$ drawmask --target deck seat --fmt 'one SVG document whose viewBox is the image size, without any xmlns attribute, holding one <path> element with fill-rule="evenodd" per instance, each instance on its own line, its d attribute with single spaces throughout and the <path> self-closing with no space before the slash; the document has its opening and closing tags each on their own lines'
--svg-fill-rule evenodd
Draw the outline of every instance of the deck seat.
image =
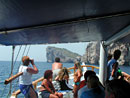
<svg viewBox="0 0 130 98">
<path fill-rule="evenodd" d="M 57 81 L 52 81 L 54 87 L 56 91 L 61 90 L 60 83 Z"/>
<path fill-rule="evenodd" d="M 73 94 L 72 90 L 58 90 L 60 91 L 56 91 L 62 93 L 63 94 L 63 98 L 73 98 Z"/>
</svg>

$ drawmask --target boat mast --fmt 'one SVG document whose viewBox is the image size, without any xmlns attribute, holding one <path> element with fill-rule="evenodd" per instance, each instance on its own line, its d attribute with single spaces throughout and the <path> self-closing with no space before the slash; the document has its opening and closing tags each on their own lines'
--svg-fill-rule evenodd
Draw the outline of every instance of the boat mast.
<svg viewBox="0 0 130 98">
<path fill-rule="evenodd" d="M 14 54 L 15 46 L 12 46 L 12 59 L 11 68 L 11 72 L 10 76 L 13 76 L 13 72 L 14 60 Z M 10 86 L 9 95 L 11 95 L 12 83 L 13 82 L 10 82 Z"/>
</svg>

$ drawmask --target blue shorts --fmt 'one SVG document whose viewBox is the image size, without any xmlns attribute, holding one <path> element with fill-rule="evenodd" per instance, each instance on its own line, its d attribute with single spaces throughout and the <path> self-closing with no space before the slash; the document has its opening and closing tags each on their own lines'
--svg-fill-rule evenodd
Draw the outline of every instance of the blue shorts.
<svg viewBox="0 0 130 98">
<path fill-rule="evenodd" d="M 30 87 L 34 88 L 33 87 L 31 83 L 31 85 L 24 85 L 20 84 L 19 86 L 22 94 L 26 95 L 29 91 Z"/>
<path fill-rule="evenodd" d="M 21 84 L 19 85 L 21 93 L 24 94 L 25 98 L 30 98 L 29 91 L 31 87 L 33 89 L 32 83 L 31 85 L 23 85 Z M 37 98 L 38 98 L 37 92 L 34 90 L 36 94 Z"/>
</svg>

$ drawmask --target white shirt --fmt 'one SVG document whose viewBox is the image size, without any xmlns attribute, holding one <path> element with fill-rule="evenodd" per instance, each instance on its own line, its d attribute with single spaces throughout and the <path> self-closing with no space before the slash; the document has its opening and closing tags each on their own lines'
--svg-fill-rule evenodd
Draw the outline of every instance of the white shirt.
<svg viewBox="0 0 130 98">
<path fill-rule="evenodd" d="M 19 69 L 19 72 L 23 72 L 23 76 L 22 74 L 19 78 L 19 84 L 25 85 L 29 85 L 32 84 L 32 74 L 28 72 L 27 71 L 28 66 L 25 66 L 21 65 Z"/>
</svg>

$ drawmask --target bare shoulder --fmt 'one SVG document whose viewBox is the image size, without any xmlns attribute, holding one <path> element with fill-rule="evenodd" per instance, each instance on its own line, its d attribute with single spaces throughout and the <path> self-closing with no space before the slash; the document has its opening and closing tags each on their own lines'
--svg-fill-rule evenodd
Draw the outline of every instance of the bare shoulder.
<svg viewBox="0 0 130 98">
<path fill-rule="evenodd" d="M 60 64 L 58 65 L 62 67 L 64 65 L 62 63 L 58 63 Z"/>
<path fill-rule="evenodd" d="M 61 69 L 63 65 L 63 64 L 58 62 L 54 62 L 52 65 L 52 70 L 57 69 Z"/>
<path fill-rule="evenodd" d="M 44 79 L 42 83 L 42 84 L 46 84 L 47 83 L 47 79 Z"/>
</svg>

